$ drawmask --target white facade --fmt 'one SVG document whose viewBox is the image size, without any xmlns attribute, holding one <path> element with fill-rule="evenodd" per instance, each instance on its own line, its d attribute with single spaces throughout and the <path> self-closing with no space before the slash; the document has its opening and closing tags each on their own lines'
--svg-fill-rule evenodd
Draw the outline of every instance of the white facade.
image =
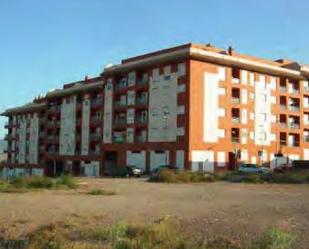
<svg viewBox="0 0 309 249">
<path fill-rule="evenodd" d="M 61 107 L 61 117 L 60 138 L 60 155 L 74 155 L 75 153 L 76 129 L 76 96 L 72 96 L 72 97 L 63 100 Z"/>
</svg>

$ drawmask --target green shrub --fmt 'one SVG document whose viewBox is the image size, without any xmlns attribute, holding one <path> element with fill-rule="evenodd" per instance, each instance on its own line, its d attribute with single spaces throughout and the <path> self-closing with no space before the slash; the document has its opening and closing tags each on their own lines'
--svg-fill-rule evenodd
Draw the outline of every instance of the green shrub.
<svg viewBox="0 0 309 249">
<path fill-rule="evenodd" d="M 157 180 L 158 182 L 169 183 L 173 183 L 177 182 L 177 180 L 175 172 L 174 172 L 170 170 L 160 170 L 157 175 Z"/>
<path fill-rule="evenodd" d="M 56 185 L 65 186 L 69 188 L 75 188 L 79 185 L 78 184 L 75 178 L 70 175 L 63 175 L 56 180 Z"/>
<path fill-rule="evenodd" d="M 54 183 L 52 179 L 44 176 L 31 176 L 33 177 L 25 178 L 27 184 L 26 187 L 29 188 L 36 188 L 49 189 L 53 187 Z"/>
<path fill-rule="evenodd" d="M 242 182 L 251 183 L 261 183 L 265 182 L 261 179 L 260 175 L 256 174 L 247 174 L 249 175 L 245 175 L 242 181 Z"/>
<path fill-rule="evenodd" d="M 27 186 L 27 180 L 29 180 L 25 177 L 17 177 L 12 180 L 10 182 L 11 185 L 16 188 L 26 188 Z"/>
<path fill-rule="evenodd" d="M 296 237 L 293 235 L 283 231 L 276 228 L 273 228 L 268 231 L 263 235 L 256 241 L 253 242 L 250 248 L 253 249 L 288 249 L 292 248 L 296 241 Z"/>
<path fill-rule="evenodd" d="M 87 194 L 92 195 L 116 195 L 116 192 L 111 190 L 95 189 L 93 189 L 89 191 L 88 190 Z"/>
</svg>

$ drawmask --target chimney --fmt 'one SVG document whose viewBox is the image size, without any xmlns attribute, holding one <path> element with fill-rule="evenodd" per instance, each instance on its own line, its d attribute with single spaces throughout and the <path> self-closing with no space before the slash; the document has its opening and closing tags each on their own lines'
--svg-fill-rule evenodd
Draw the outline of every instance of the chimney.
<svg viewBox="0 0 309 249">
<path fill-rule="evenodd" d="M 228 54 L 231 56 L 233 56 L 235 50 L 234 49 L 232 46 L 229 46 L 228 49 Z"/>
</svg>

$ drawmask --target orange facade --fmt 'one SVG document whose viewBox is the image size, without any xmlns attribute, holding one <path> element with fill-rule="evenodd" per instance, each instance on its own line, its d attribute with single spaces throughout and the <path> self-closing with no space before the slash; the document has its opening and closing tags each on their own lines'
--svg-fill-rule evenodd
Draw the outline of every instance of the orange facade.
<svg viewBox="0 0 309 249">
<path fill-rule="evenodd" d="M 207 45 L 186 44 L 181 46 L 125 60 L 119 65 L 107 67 L 101 75 L 95 78 L 68 84 L 62 89 L 51 92 L 32 105 L 7 110 L 3 115 L 9 116 L 8 131 L 8 168 L 44 168 L 45 174 L 53 175 L 67 169 L 75 174 L 92 174 L 92 170 L 103 176 L 107 168 L 136 163 L 148 172 L 162 164 L 172 164 L 185 169 L 211 171 L 221 168 L 234 168 L 237 162 L 248 162 L 267 165 L 273 168 L 282 164 L 290 164 L 294 160 L 309 160 L 309 103 L 308 68 L 295 62 L 283 60 L 274 61 L 261 59 L 236 53 L 233 49 L 224 50 Z M 30 143 L 38 146 L 38 150 L 30 149 Z M 21 125 L 24 130 L 19 131 Z M 24 141 L 20 141 L 21 134 Z"/>
</svg>

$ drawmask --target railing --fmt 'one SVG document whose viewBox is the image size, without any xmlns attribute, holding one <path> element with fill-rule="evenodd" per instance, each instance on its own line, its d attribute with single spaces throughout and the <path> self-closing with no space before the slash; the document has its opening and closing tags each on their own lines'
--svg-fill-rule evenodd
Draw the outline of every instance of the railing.
<svg viewBox="0 0 309 249">
<path fill-rule="evenodd" d="M 304 86 L 304 90 L 305 92 L 309 92 L 309 86 Z"/>
<path fill-rule="evenodd" d="M 50 107 L 49 107 L 48 111 L 55 112 L 60 112 L 60 107 L 58 106 L 52 106 Z"/>
<path fill-rule="evenodd" d="M 94 108 L 101 107 L 103 102 L 103 100 L 101 99 L 96 99 L 92 101 L 91 106 Z"/>
<path fill-rule="evenodd" d="M 287 124 L 285 123 L 280 123 L 280 127 L 282 128 L 286 128 L 287 126 Z"/>
<path fill-rule="evenodd" d="M 292 147 L 299 147 L 300 145 L 301 144 L 297 141 L 293 141 L 295 142 L 289 142 L 289 146 Z"/>
<path fill-rule="evenodd" d="M 237 124 L 241 123 L 240 122 L 240 118 L 238 118 L 232 117 L 232 123 Z"/>
<path fill-rule="evenodd" d="M 139 104 L 142 105 L 147 104 L 148 100 L 148 98 L 146 97 L 140 97 L 136 98 L 136 104 L 139 105 Z"/>
<path fill-rule="evenodd" d="M 304 138 L 304 142 L 309 142 L 309 136 L 305 136 Z"/>
<path fill-rule="evenodd" d="M 126 119 L 124 118 L 117 118 L 114 120 L 114 124 L 117 125 L 125 125 L 126 123 Z"/>
<path fill-rule="evenodd" d="M 240 142 L 240 138 L 238 137 L 232 137 L 231 139 L 232 143 L 239 143 Z"/>
<path fill-rule="evenodd" d="M 287 88 L 285 87 L 280 86 L 279 89 L 280 92 L 287 92 Z"/>
<path fill-rule="evenodd" d="M 295 129 L 299 129 L 300 127 L 300 125 L 296 123 L 290 123 L 289 126 L 290 128 Z"/>
<path fill-rule="evenodd" d="M 114 106 L 117 107 L 123 107 L 127 105 L 127 103 L 123 101 L 116 101 L 118 100 L 114 101 Z"/>
<path fill-rule="evenodd" d="M 148 77 L 142 77 L 142 78 L 137 80 L 137 85 L 144 85 L 148 84 L 148 80 L 149 81 Z"/>
<path fill-rule="evenodd" d="M 292 88 L 292 89 L 289 90 L 289 93 L 294 94 L 298 94 L 301 92 L 297 89 Z"/>
<path fill-rule="evenodd" d="M 121 90 L 127 87 L 127 79 L 122 79 L 118 81 L 115 86 L 115 90 Z"/>
<path fill-rule="evenodd" d="M 101 136 L 99 133 L 92 133 L 90 136 L 93 141 L 97 141 L 100 140 Z"/>
<path fill-rule="evenodd" d="M 97 156 L 101 154 L 101 152 L 99 151 L 90 151 L 89 153 L 90 155 L 94 155 Z"/>
<path fill-rule="evenodd" d="M 284 145 L 283 146 L 287 145 L 287 141 L 285 140 L 280 140 L 280 145 Z"/>
<path fill-rule="evenodd" d="M 290 105 L 289 108 L 290 111 L 299 111 L 300 110 L 299 106 L 296 106 Z"/>
<path fill-rule="evenodd" d="M 137 116 L 136 119 L 136 123 L 139 124 L 143 124 L 147 123 L 147 118 L 145 117 L 141 117 Z"/>
<path fill-rule="evenodd" d="M 232 78 L 232 83 L 235 84 L 239 84 L 240 83 L 240 79 L 238 78 Z"/>
<path fill-rule="evenodd" d="M 119 144 L 125 143 L 125 137 L 124 136 L 122 137 L 113 137 L 113 142 Z"/>
<path fill-rule="evenodd" d="M 147 142 L 147 140 L 146 136 L 136 136 L 136 142 L 139 143 L 143 143 Z"/>
<path fill-rule="evenodd" d="M 231 102 L 236 104 L 240 103 L 240 98 L 232 97 Z"/>
<path fill-rule="evenodd" d="M 282 104 L 280 104 L 280 110 L 286 110 L 287 108 L 287 106 Z"/>
</svg>

